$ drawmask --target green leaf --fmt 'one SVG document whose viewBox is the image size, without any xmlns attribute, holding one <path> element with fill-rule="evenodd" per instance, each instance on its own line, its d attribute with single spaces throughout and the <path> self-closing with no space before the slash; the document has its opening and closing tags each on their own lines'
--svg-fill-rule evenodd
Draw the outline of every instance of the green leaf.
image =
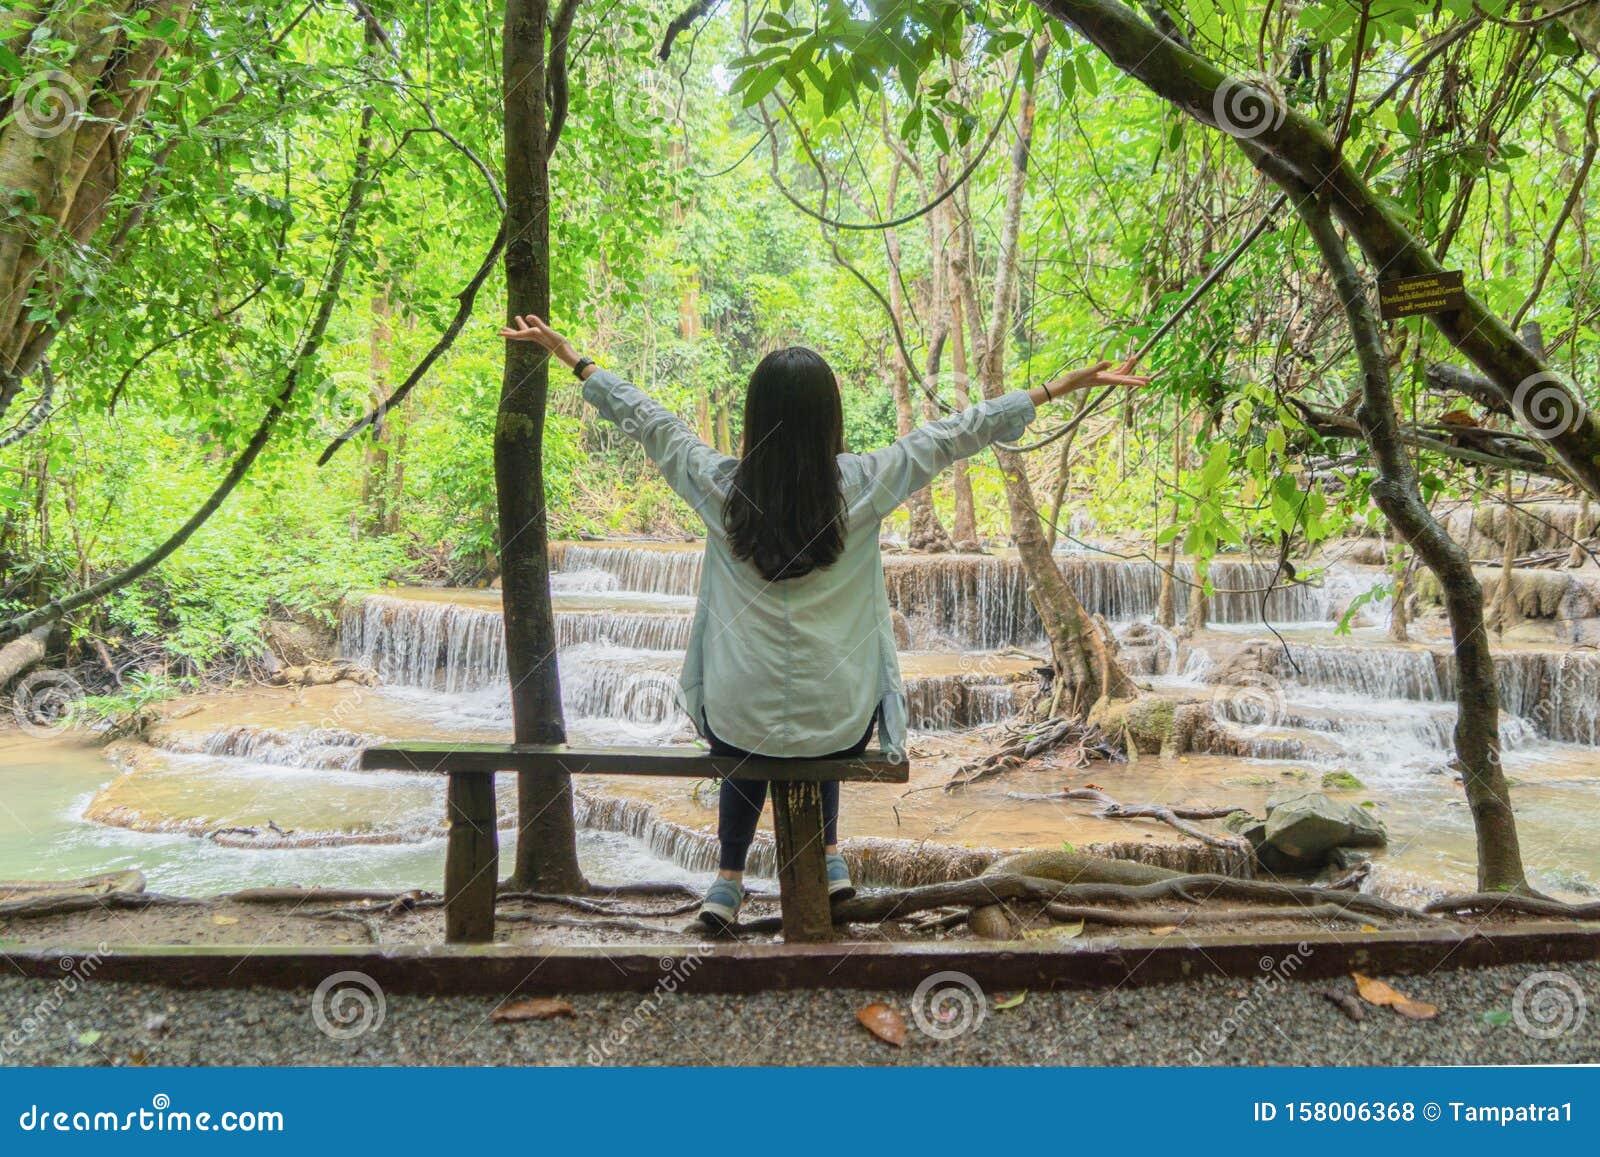
<svg viewBox="0 0 1600 1157">
<path fill-rule="evenodd" d="M 996 996 L 993 1007 L 997 1011 L 1013 1009 L 1022 1005 L 1027 998 L 1028 992 L 1024 989 L 1011 996 Z"/>
<path fill-rule="evenodd" d="M 760 71 L 750 83 L 743 96 L 743 106 L 747 108 L 753 106 L 770 93 L 783 78 L 785 70 L 782 65 L 770 65 Z"/>
<path fill-rule="evenodd" d="M 1091 59 L 1084 55 L 1076 57 L 1075 68 L 1079 80 L 1091 97 L 1098 96 L 1100 90 Z"/>
</svg>

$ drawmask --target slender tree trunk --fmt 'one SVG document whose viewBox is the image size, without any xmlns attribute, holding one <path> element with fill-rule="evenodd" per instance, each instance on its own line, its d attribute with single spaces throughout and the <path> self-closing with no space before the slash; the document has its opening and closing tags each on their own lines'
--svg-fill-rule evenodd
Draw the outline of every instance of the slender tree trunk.
<svg viewBox="0 0 1600 1157">
<path fill-rule="evenodd" d="M 0 131 L 0 202 L 9 222 L 0 232 L 0 415 L 9 407 L 22 383 L 39 366 L 69 309 L 63 304 L 81 289 L 59 278 L 60 263 L 49 256 L 69 249 L 93 251 L 124 170 L 128 136 L 145 109 L 170 49 L 170 40 L 155 35 L 130 40 L 126 32 L 139 18 L 147 28 L 167 18 L 187 24 L 193 0 L 120 0 L 108 3 L 35 5 L 6 13 L 3 22 L 22 69 L 17 105 Z M 62 41 L 74 46 L 69 57 L 58 50 Z"/>
<path fill-rule="evenodd" d="M 515 740 L 521 743 L 559 743 L 565 740 L 555 634 L 549 588 L 548 535 L 542 457 L 549 365 L 547 353 L 533 343 L 507 342 L 494 450 L 505 629 Z M 505 157 L 507 314 L 549 315 L 550 278 L 546 36 L 549 9 L 546 0 L 506 0 L 503 36 Z M 577 860 L 571 781 L 566 774 L 522 774 L 518 781 L 518 830 L 513 886 L 544 892 L 575 892 L 586 887 Z"/>
<path fill-rule="evenodd" d="M 905 502 L 908 516 L 908 545 L 917 550 L 945 551 L 950 548 L 949 538 L 933 511 L 931 485 L 910 495 Z M 899 340 L 892 342 L 894 362 L 891 372 L 891 386 L 896 411 L 898 435 L 904 437 L 919 424 L 910 390 L 913 368 L 906 359 Z M 897 229 L 884 230 L 883 236 L 888 273 L 887 292 L 891 322 L 901 334 L 905 333 L 906 314 L 902 275 L 901 247 Z M 899 184 L 905 163 L 897 158 L 891 169 L 885 202 L 892 208 L 896 204 Z"/>
<path fill-rule="evenodd" d="M 1176 626 L 1176 570 L 1178 561 L 1177 544 L 1178 540 L 1175 536 L 1168 544 L 1158 597 L 1156 620 L 1159 625 L 1170 629 Z M 1179 517 L 1179 500 L 1182 490 L 1182 477 L 1185 460 L 1183 430 L 1186 414 L 1180 409 L 1174 424 L 1173 445 L 1174 478 L 1173 487 L 1173 518 L 1175 524 Z"/>
<path fill-rule="evenodd" d="M 1358 272 L 1328 210 L 1308 187 L 1289 188 L 1328 268 L 1347 318 L 1362 372 L 1362 401 L 1356 415 L 1367 436 L 1379 473 L 1371 488 L 1372 499 L 1439 580 L 1451 626 L 1458 706 L 1454 743 L 1476 829 L 1479 887 L 1483 891 L 1523 891 L 1527 888 L 1516 828 L 1500 757 L 1498 693 L 1493 659 L 1484 625 L 1484 599 L 1466 552 L 1450 538 L 1423 501 L 1415 472 L 1402 443 L 1382 336 Z"/>
<path fill-rule="evenodd" d="M 953 380 L 951 393 L 954 409 L 964 411 L 972 404 L 961 291 L 957 284 L 953 265 L 947 262 L 949 281 Z M 952 469 L 955 500 L 952 533 L 955 549 L 972 552 L 982 549 L 976 526 L 975 501 L 968 464 L 965 460 L 959 460 Z"/>
<path fill-rule="evenodd" d="M 393 491 L 394 432 L 391 415 L 373 431 L 366 450 L 363 472 L 363 507 L 368 531 L 372 533 L 390 533 L 397 528 L 397 495 Z M 389 394 L 392 362 L 392 309 L 386 291 L 380 291 L 371 297 L 371 322 L 369 332 L 369 363 L 370 395 L 375 406 L 381 404 Z"/>
<path fill-rule="evenodd" d="M 1518 510 L 1514 503 L 1513 476 L 1508 470 L 1504 476 L 1503 493 L 1504 504 L 1501 567 L 1500 581 L 1497 585 L 1496 601 L 1492 617 L 1492 625 L 1498 637 L 1503 637 L 1505 630 L 1515 625 L 1517 616 L 1515 597 L 1515 561 L 1518 555 L 1519 529 L 1516 517 Z"/>
<path fill-rule="evenodd" d="M 1042 531 L 1040 514 L 1028 476 L 1025 455 L 996 445 L 994 449 L 1004 482 L 1014 539 L 1033 602 L 1043 623 L 1059 677 L 1071 692 L 1070 711 L 1083 716 L 1102 700 L 1134 698 L 1138 691 L 1115 657 L 1113 646 L 1076 597 L 1055 562 Z M 1023 92 L 1001 225 L 999 254 L 987 333 L 978 326 L 979 311 L 970 255 L 973 245 L 970 222 L 966 225 L 967 241 L 953 270 L 961 283 L 965 310 L 972 320 L 972 346 L 979 370 L 980 387 L 987 399 L 1005 394 L 1005 344 L 1016 272 L 1021 217 L 1034 122 L 1035 101 L 1031 87 Z M 1036 53 L 1035 76 L 1040 74 L 1048 39 Z"/>
</svg>

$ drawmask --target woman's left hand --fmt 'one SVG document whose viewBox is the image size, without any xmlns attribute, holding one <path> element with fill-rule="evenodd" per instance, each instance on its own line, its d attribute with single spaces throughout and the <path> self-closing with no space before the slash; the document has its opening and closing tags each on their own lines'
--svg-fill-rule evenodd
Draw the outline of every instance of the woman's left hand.
<svg viewBox="0 0 1600 1157">
<path fill-rule="evenodd" d="M 577 351 L 568 340 L 551 328 L 541 317 L 531 314 L 514 317 L 515 326 L 503 326 L 498 335 L 508 340 L 534 342 L 549 351 L 552 356 L 570 368 L 575 366 L 579 359 Z"/>
<path fill-rule="evenodd" d="M 1095 365 L 1066 373 L 1050 382 L 1046 387 L 1051 397 L 1059 397 L 1068 392 L 1101 386 L 1120 385 L 1138 388 L 1148 385 L 1152 380 L 1150 376 L 1131 373 L 1136 359 L 1130 358 L 1113 370 L 1111 361 L 1102 361 Z"/>
</svg>

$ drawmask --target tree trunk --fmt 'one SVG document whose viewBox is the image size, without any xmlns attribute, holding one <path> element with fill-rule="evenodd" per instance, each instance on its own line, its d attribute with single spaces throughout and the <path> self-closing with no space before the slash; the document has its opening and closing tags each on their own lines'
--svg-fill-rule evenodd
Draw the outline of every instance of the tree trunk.
<svg viewBox="0 0 1600 1157">
<path fill-rule="evenodd" d="M 1493 660 L 1484 626 L 1484 599 L 1466 552 L 1449 537 L 1422 499 L 1416 474 L 1400 438 L 1385 347 L 1364 286 L 1327 208 L 1307 186 L 1293 187 L 1287 184 L 1329 270 L 1349 324 L 1362 372 L 1363 396 L 1356 416 L 1367 435 L 1379 474 L 1370 489 L 1373 501 L 1438 578 L 1451 626 L 1458 701 L 1455 746 L 1476 828 L 1479 888 L 1483 891 L 1523 891 L 1527 889 L 1516 828 L 1500 757 L 1498 693 Z"/>
<path fill-rule="evenodd" d="M 994 448 L 1004 482 L 1014 539 L 1033 602 L 1043 623 L 1059 678 L 1071 692 L 1070 711 L 1085 716 L 1100 700 L 1136 697 L 1137 690 L 1116 659 L 1111 646 L 1062 575 L 1045 540 L 1024 454 L 998 446 Z M 965 310 L 972 320 L 972 347 L 979 370 L 980 386 L 986 398 L 996 398 L 1006 393 L 1004 356 L 1012 293 L 1014 288 L 1023 200 L 1034 125 L 1035 95 L 1030 87 L 1023 92 L 1000 233 L 1000 248 L 987 333 L 981 329 L 974 276 L 970 217 L 964 225 L 967 244 L 959 249 L 953 271 L 961 284 Z M 1036 52 L 1035 75 L 1040 75 L 1048 39 Z"/>
<path fill-rule="evenodd" d="M 966 352 L 962 298 L 953 267 L 947 263 L 950 275 L 948 289 L 950 296 L 953 387 L 951 392 L 954 409 L 964 411 L 972 403 L 968 362 Z M 975 552 L 982 549 L 976 526 L 975 501 L 967 461 L 961 460 L 955 463 L 952 471 L 955 502 L 952 534 L 955 550 Z"/>
<path fill-rule="evenodd" d="M 910 495 L 905 502 L 908 516 L 908 544 L 915 550 L 948 551 L 952 544 L 933 510 L 931 485 Z M 902 438 L 919 425 L 910 389 L 913 368 L 907 360 L 901 340 L 893 341 L 895 363 L 890 377 L 897 419 L 897 433 Z M 891 323 L 903 337 L 905 330 L 905 299 L 902 276 L 901 248 L 897 229 L 889 228 L 883 234 L 888 271 L 887 284 Z M 896 203 L 899 181 L 904 168 L 904 162 L 897 159 L 891 169 L 886 198 L 891 210 Z M 930 363 L 937 354 L 930 350 Z"/>
<path fill-rule="evenodd" d="M 397 529 L 397 510 L 398 494 L 394 492 L 395 469 L 391 460 L 395 457 L 394 434 L 391 415 L 375 427 L 368 444 L 363 471 L 363 508 L 366 513 L 366 526 L 369 533 L 390 533 Z M 371 322 L 369 332 L 369 365 L 370 393 L 374 405 L 381 405 L 388 395 L 392 361 L 392 309 L 386 292 L 378 292 L 371 297 Z"/>
<path fill-rule="evenodd" d="M 48 256 L 68 248 L 92 252 L 125 168 L 128 135 L 144 109 L 170 47 L 170 40 L 152 35 L 130 43 L 125 31 L 138 18 L 147 28 L 169 18 L 186 25 L 193 0 L 122 0 L 92 5 L 36 5 L 32 15 L 13 9 L 4 19 L 12 51 L 20 56 L 24 80 L 16 89 L 12 115 L 0 130 L 0 201 L 10 218 L 30 224 L 0 230 L 0 415 L 10 406 L 22 382 L 35 371 L 61 325 L 62 303 L 80 288 L 62 279 L 60 262 Z M 74 46 L 70 59 L 56 49 L 61 40 Z"/>
<path fill-rule="evenodd" d="M 559 743 L 565 740 L 555 634 L 549 589 L 548 534 L 542 463 L 549 363 L 547 352 L 533 343 L 507 342 L 494 449 L 505 633 L 515 740 L 521 743 Z M 507 0 L 503 30 L 507 315 L 534 313 L 548 318 L 550 282 L 548 149 L 546 118 L 546 0 Z M 521 890 L 568 894 L 585 888 L 577 857 L 570 777 L 563 774 L 521 774 L 518 781 L 518 832 L 512 885 Z"/>
<path fill-rule="evenodd" d="M 1519 532 L 1516 518 L 1518 510 L 1514 503 L 1513 476 L 1508 470 L 1505 475 L 1503 488 L 1504 514 L 1500 581 L 1497 585 L 1495 605 L 1492 618 L 1492 625 L 1498 637 L 1503 637 L 1505 631 L 1516 624 L 1517 614 L 1515 598 L 1515 563 L 1518 553 Z"/>
</svg>

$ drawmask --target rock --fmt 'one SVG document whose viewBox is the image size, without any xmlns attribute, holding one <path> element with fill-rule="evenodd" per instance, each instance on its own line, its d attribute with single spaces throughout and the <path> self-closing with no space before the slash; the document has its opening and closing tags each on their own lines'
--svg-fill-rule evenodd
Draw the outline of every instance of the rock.
<svg viewBox="0 0 1600 1157">
<path fill-rule="evenodd" d="M 1277 792 L 1267 800 L 1267 815 L 1258 851 L 1263 865 L 1274 871 L 1313 871 L 1324 866 L 1336 848 L 1371 848 L 1385 846 L 1387 837 L 1383 824 L 1367 809 L 1337 802 L 1318 791 L 1293 788 Z"/>
<path fill-rule="evenodd" d="M 1365 784 L 1348 771 L 1343 769 L 1324 773 L 1321 783 L 1322 789 L 1330 791 L 1357 791 L 1365 789 Z"/>
<path fill-rule="evenodd" d="M 913 641 L 912 633 L 910 625 L 904 614 L 892 608 L 890 612 L 892 627 L 897 648 L 903 651 L 911 649 Z"/>
<path fill-rule="evenodd" d="M 378 673 L 349 659 L 340 659 L 329 662 L 319 662 L 301 666 L 288 666 L 274 673 L 271 680 L 275 685 L 292 686 L 321 686 L 346 682 L 364 686 L 376 686 L 379 681 Z"/>
<path fill-rule="evenodd" d="M 1223 819 L 1223 825 L 1226 830 L 1245 839 L 1255 848 L 1259 849 L 1264 841 L 1266 828 L 1265 821 L 1258 818 L 1245 811 L 1241 810 L 1232 813 Z"/>
</svg>

